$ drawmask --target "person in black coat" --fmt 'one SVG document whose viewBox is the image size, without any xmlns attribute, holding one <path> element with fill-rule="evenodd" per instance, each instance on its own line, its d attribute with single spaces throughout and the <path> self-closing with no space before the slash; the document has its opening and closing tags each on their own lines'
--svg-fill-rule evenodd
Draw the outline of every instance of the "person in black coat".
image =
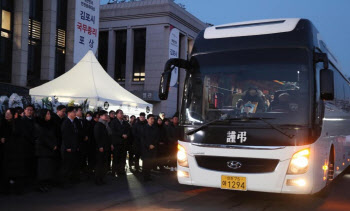
<svg viewBox="0 0 350 211">
<path fill-rule="evenodd" d="M 62 124 L 64 120 L 66 117 L 66 106 L 64 105 L 60 105 L 56 107 L 56 112 L 54 115 L 53 113 L 51 118 L 53 123 L 55 127 L 56 134 L 58 143 L 58 147 L 60 150 L 62 140 L 61 129 Z"/>
<path fill-rule="evenodd" d="M 178 140 L 182 139 L 181 138 L 181 129 L 179 126 L 179 120 L 177 116 L 174 116 L 173 118 L 173 122 L 168 126 L 166 127 L 167 129 L 168 144 L 169 160 L 171 171 L 174 171 L 177 166 L 177 150 Z"/>
<path fill-rule="evenodd" d="M 99 122 L 96 123 L 94 127 L 94 135 L 96 143 L 97 148 L 96 157 L 95 178 L 96 185 L 100 185 L 105 184 L 104 178 L 107 173 L 108 167 L 108 156 L 110 155 L 110 151 L 114 149 L 112 144 L 111 143 L 111 138 L 112 132 L 110 128 L 109 127 L 108 123 L 110 119 L 107 111 L 103 110 L 99 112 L 100 119 L 99 117 Z"/>
<path fill-rule="evenodd" d="M 160 138 L 160 133 L 159 129 L 155 124 L 154 126 L 155 119 L 153 114 L 149 114 L 147 117 L 147 122 L 148 122 L 144 129 L 144 134 L 143 132 L 142 137 L 141 144 L 142 150 L 143 170 L 144 180 L 147 181 L 151 180 L 150 170 L 155 167 L 154 166 L 154 161 L 156 154 L 156 146 L 158 145 Z"/>
<path fill-rule="evenodd" d="M 147 124 L 147 122 L 145 118 L 145 113 L 141 112 L 139 118 L 139 120 L 133 125 L 132 130 L 133 141 L 132 146 L 133 155 L 133 159 L 132 159 L 135 166 L 135 171 L 139 171 L 140 168 L 139 163 L 141 155 L 141 144 L 142 134 L 144 133 L 144 129 Z"/>
<path fill-rule="evenodd" d="M 35 155 L 35 141 L 37 137 L 35 137 L 34 124 L 35 124 L 34 117 L 34 106 L 32 105 L 27 105 L 24 110 L 24 116 L 22 119 L 22 131 L 24 138 L 24 148 L 26 149 L 24 153 L 25 161 L 30 167 L 29 178 L 34 179 L 35 179 L 37 170 L 37 163 Z"/>
<path fill-rule="evenodd" d="M 2 173 L 1 183 L 2 189 L 0 189 L 6 193 L 10 193 L 8 192 L 13 191 L 16 193 L 22 193 L 24 187 L 24 183 L 25 179 L 31 171 L 31 166 L 26 162 L 26 158 L 25 153 L 27 153 L 24 142 L 26 142 L 23 135 L 23 121 L 19 118 L 15 119 L 15 109 L 7 109 L 5 113 L 5 118 L 1 121 L 0 136 L 0 142 L 3 148 L 3 163 L 1 171 Z"/>
<path fill-rule="evenodd" d="M 51 120 L 55 128 L 55 132 L 57 139 L 57 144 L 58 152 L 61 152 L 60 151 L 62 143 L 62 139 L 61 128 L 63 122 L 66 118 L 66 109 L 67 109 L 65 105 L 58 105 L 56 108 L 56 113 L 53 113 L 51 117 Z M 61 162 L 59 162 L 57 165 L 57 170 L 61 169 Z M 61 153 L 58 153 L 60 161 L 61 161 L 62 160 L 61 155 Z M 59 179 L 59 174 L 56 175 L 57 179 L 58 181 Z"/>
<path fill-rule="evenodd" d="M 156 125 L 159 129 L 160 135 L 160 139 L 158 144 L 156 148 L 157 148 L 157 166 L 159 167 L 160 171 L 162 171 L 166 168 L 163 167 L 167 165 L 167 159 L 169 154 L 168 149 L 168 139 L 165 126 L 164 127 L 163 121 L 160 117 L 156 119 L 158 120 L 157 121 Z"/>
<path fill-rule="evenodd" d="M 88 168 L 87 170 L 88 154 L 88 127 L 87 122 L 83 117 L 82 109 L 81 107 L 77 107 L 76 117 L 75 121 L 77 121 L 77 123 L 79 134 L 79 147 L 80 163 L 80 167 L 81 171 L 87 173 Z"/>
<path fill-rule="evenodd" d="M 86 113 L 86 122 L 88 134 L 88 171 L 91 175 L 95 169 L 96 161 L 96 144 L 94 134 L 94 128 L 99 119 L 98 113 L 93 114 L 90 110 L 89 112 Z M 96 116 L 98 117 L 96 122 Z"/>
<path fill-rule="evenodd" d="M 130 118 L 129 123 L 129 134 L 127 143 L 128 161 L 129 168 L 132 172 L 133 169 L 131 169 L 135 166 L 134 159 L 133 145 L 134 139 L 132 129 L 136 121 L 136 118 L 133 114 Z"/>
<path fill-rule="evenodd" d="M 79 160 L 80 162 L 79 155 L 79 133 L 77 124 L 74 120 L 76 117 L 76 111 L 74 107 L 67 107 L 67 118 L 63 122 L 61 127 L 62 141 L 61 149 L 62 163 L 62 175 L 63 183 L 66 184 L 70 182 L 76 183 L 80 181 L 79 168 Z"/>
<path fill-rule="evenodd" d="M 51 112 L 47 109 L 41 109 L 37 118 L 35 126 L 35 133 L 37 134 L 36 147 L 36 154 L 38 163 L 37 168 L 37 177 L 39 184 L 39 190 L 42 192 L 46 192 L 50 190 L 50 186 L 54 184 L 56 177 L 58 168 L 57 168 L 59 160 L 59 155 L 58 144 L 55 125 L 51 119 Z"/>
<path fill-rule="evenodd" d="M 122 109 L 121 111 L 120 109 L 116 111 L 116 118 L 110 122 L 110 127 L 112 131 L 112 143 L 114 147 L 113 153 L 113 157 L 112 172 L 114 176 L 115 172 L 118 176 L 125 176 L 126 174 L 125 170 L 127 151 L 128 140 L 130 129 L 129 123 L 123 120 L 124 115 Z"/>
</svg>

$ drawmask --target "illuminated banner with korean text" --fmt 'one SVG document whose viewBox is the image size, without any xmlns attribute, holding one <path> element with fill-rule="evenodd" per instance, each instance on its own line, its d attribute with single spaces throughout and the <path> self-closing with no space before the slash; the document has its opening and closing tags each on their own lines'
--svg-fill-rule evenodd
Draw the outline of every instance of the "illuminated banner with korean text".
<svg viewBox="0 0 350 211">
<path fill-rule="evenodd" d="M 85 55 L 91 49 L 95 55 L 98 45 L 98 38 L 99 32 L 98 34 L 99 24 L 99 10 L 100 0 L 76 0 L 75 22 L 74 43 L 74 53 L 73 62 L 78 63 Z"/>
<path fill-rule="evenodd" d="M 169 45 L 169 59 L 174 58 L 179 58 L 179 38 L 180 32 L 178 32 L 180 31 L 172 26 L 170 28 Z M 170 84 L 171 87 L 177 86 L 178 76 L 178 69 L 179 68 L 175 67 L 172 72 L 172 74 Z"/>
</svg>

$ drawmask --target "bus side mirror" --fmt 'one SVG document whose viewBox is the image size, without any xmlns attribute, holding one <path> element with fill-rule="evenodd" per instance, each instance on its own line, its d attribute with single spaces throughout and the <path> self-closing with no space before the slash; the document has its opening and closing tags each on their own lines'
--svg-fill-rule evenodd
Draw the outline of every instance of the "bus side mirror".
<svg viewBox="0 0 350 211">
<path fill-rule="evenodd" d="M 315 64 L 321 62 L 322 62 L 324 67 L 322 68 L 327 69 L 329 68 L 328 62 L 329 64 L 329 60 L 328 57 L 326 53 L 314 53 L 314 60 Z"/>
<path fill-rule="evenodd" d="M 186 70 L 190 69 L 190 63 L 186 60 L 181 59 L 177 58 L 173 58 L 168 60 L 165 65 L 164 72 L 162 73 L 160 82 L 159 87 L 159 93 L 158 95 L 161 100 L 167 100 L 168 96 L 171 78 L 172 72 L 175 67 L 182 68 L 186 69 Z"/>
<path fill-rule="evenodd" d="M 320 96 L 322 100 L 334 100 L 334 74 L 332 70 L 328 69 L 322 69 L 320 72 L 320 88 L 321 96 Z"/>
<path fill-rule="evenodd" d="M 160 82 L 159 91 L 159 98 L 162 100 L 167 100 L 169 91 L 171 76 L 172 71 L 167 71 L 162 73 Z"/>
</svg>

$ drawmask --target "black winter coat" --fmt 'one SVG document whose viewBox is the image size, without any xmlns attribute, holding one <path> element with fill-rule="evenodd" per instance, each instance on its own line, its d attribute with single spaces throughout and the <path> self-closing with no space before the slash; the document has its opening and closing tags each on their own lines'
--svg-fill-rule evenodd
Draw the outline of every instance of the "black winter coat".
<svg viewBox="0 0 350 211">
<path fill-rule="evenodd" d="M 151 126 L 147 124 L 144 129 L 144 133 L 141 141 L 142 153 L 143 156 L 145 157 L 149 156 L 152 152 L 155 152 L 155 149 L 151 150 L 149 149 L 150 145 L 152 145 L 156 147 L 159 142 L 161 134 L 159 128 L 156 126 L 155 125 Z"/>
<path fill-rule="evenodd" d="M 74 152 L 77 152 L 79 148 L 79 133 L 78 128 L 75 121 L 72 122 L 69 118 L 66 118 L 63 122 L 61 128 L 62 140 L 62 144 L 61 149 L 64 153 L 67 149 L 71 149 L 73 153 Z"/>
<path fill-rule="evenodd" d="M 36 143 L 36 156 L 41 157 L 58 157 L 59 155 L 59 149 L 54 150 L 55 145 L 57 148 L 58 144 L 58 140 L 56 134 L 56 130 L 55 126 L 53 122 L 49 122 L 39 123 L 39 122 L 35 124 L 35 129 L 37 137 L 38 137 Z"/>
<path fill-rule="evenodd" d="M 32 166 L 27 156 L 28 152 L 26 146 L 26 141 L 24 137 L 23 130 L 23 123 L 21 119 L 15 119 L 10 122 L 3 120 L 1 125 L 0 132 L 0 138 L 5 138 L 5 143 L 1 145 L 3 145 L 3 157 L 2 174 L 5 178 L 9 178 L 14 177 L 14 178 L 23 177 L 29 176 L 32 170 Z"/>
<path fill-rule="evenodd" d="M 108 133 L 108 131 L 106 127 L 103 123 L 99 122 L 97 122 L 94 128 L 94 135 L 96 143 L 97 149 L 102 148 L 105 150 L 103 151 L 110 151 L 111 147 L 111 137 Z"/>
<path fill-rule="evenodd" d="M 147 123 L 147 121 L 142 121 L 144 122 L 139 121 L 135 123 L 132 128 L 133 143 L 132 148 L 135 154 L 141 154 L 141 141 L 144 133 L 144 129 Z"/>
<path fill-rule="evenodd" d="M 112 144 L 115 145 L 126 145 L 128 144 L 128 140 L 123 138 L 122 136 L 125 134 L 125 135 L 129 136 L 130 130 L 130 126 L 128 122 L 124 121 L 123 120 L 121 125 L 120 121 L 116 118 L 110 122 L 110 127 L 112 130 Z"/>
<path fill-rule="evenodd" d="M 31 119 L 30 119 L 26 116 L 21 119 L 21 132 L 23 133 L 24 139 L 24 148 L 26 149 L 25 152 L 24 156 L 28 158 L 32 158 L 35 157 L 35 141 L 37 138 L 35 134 L 35 127 L 34 129 L 35 122 L 33 118 Z"/>
<path fill-rule="evenodd" d="M 56 137 L 57 137 L 58 147 L 60 147 L 62 142 L 62 139 L 61 128 L 63 121 L 67 118 L 63 118 L 61 119 L 57 114 L 53 114 L 52 117 L 52 121 L 54 125 L 55 129 Z"/>
<path fill-rule="evenodd" d="M 88 147 L 90 152 L 93 151 L 95 151 L 96 147 L 96 143 L 94 135 L 94 128 L 97 122 L 93 120 L 89 121 L 87 121 L 88 135 Z"/>
<path fill-rule="evenodd" d="M 176 125 L 172 124 L 166 127 L 168 140 L 169 145 L 173 145 L 177 144 L 177 141 L 182 139 L 182 128 L 178 127 L 180 126 L 174 126 Z"/>
<path fill-rule="evenodd" d="M 85 137 L 88 137 L 88 127 L 87 120 L 83 119 L 79 119 L 77 118 L 73 121 L 76 121 L 76 124 L 78 128 L 79 134 L 79 149 L 81 153 L 87 153 L 88 151 L 88 139 L 86 142 Z"/>
</svg>

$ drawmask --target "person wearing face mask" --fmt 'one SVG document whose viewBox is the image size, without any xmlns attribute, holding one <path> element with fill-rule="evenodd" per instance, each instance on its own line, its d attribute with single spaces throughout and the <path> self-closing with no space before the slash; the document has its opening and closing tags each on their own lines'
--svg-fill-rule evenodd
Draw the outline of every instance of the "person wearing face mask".
<svg viewBox="0 0 350 211">
<path fill-rule="evenodd" d="M 95 169 L 96 161 L 96 144 L 93 131 L 94 131 L 94 127 L 97 122 L 93 119 L 94 114 L 90 111 L 89 110 L 86 114 L 86 122 L 87 128 L 88 134 L 87 132 L 88 138 L 88 164 L 87 169 L 90 177 L 92 174 Z"/>
</svg>

